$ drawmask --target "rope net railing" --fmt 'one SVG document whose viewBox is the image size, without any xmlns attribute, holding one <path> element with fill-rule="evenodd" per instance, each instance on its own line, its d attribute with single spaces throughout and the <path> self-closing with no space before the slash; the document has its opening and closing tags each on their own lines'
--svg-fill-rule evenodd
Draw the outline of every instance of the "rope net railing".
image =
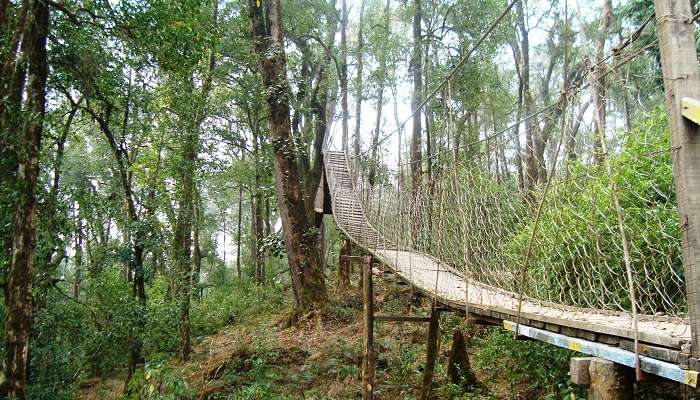
<svg viewBox="0 0 700 400">
<path fill-rule="evenodd" d="M 450 80 L 429 103 L 432 152 L 423 156 L 420 182 L 412 182 L 412 162 L 406 141 L 397 150 L 395 141 L 384 140 L 377 144 L 376 159 L 371 159 L 368 151 L 349 156 L 328 148 L 326 164 L 337 222 L 353 240 L 440 298 L 509 309 L 522 313 L 540 312 L 592 322 L 605 320 L 626 329 L 658 331 L 673 338 L 689 336 L 680 240 L 681 230 L 677 214 L 672 168 L 673 154 L 662 109 L 651 105 L 643 95 L 663 104 L 653 58 L 645 55 L 658 43 L 649 19 L 611 56 L 583 71 L 575 83 L 562 84 L 561 103 L 544 104 L 538 112 L 497 112 L 484 101 L 470 112 L 476 122 L 467 127 L 462 122 L 466 102 Z M 596 116 L 586 110 L 593 99 L 591 76 L 605 77 L 607 113 L 604 133 L 596 132 Z M 635 329 L 631 316 L 638 312 L 640 326 Z M 410 161 L 396 164 L 397 151 Z M 630 76 L 634 74 L 636 87 L 631 89 Z"/>
</svg>

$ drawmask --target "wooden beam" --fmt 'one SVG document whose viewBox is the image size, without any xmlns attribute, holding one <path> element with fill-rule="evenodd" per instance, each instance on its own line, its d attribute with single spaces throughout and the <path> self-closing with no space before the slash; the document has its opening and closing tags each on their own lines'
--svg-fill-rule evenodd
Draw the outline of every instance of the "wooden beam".
<svg viewBox="0 0 700 400">
<path fill-rule="evenodd" d="M 700 125 L 700 101 L 695 99 L 685 97 L 687 98 L 682 98 L 681 102 L 682 108 L 682 116 L 698 125 Z"/>
<path fill-rule="evenodd" d="M 362 400 L 374 400 L 374 378 L 375 374 L 373 334 L 374 324 L 374 302 L 371 263 L 371 256 L 365 256 L 363 259 L 362 268 L 364 325 L 364 347 L 362 377 Z"/>
<path fill-rule="evenodd" d="M 654 0 L 665 93 L 666 104 L 673 156 L 673 170 L 676 187 L 676 194 L 681 233 L 685 282 L 690 323 L 692 353 L 694 357 L 700 356 L 700 270 L 700 192 L 700 126 L 683 117 L 682 99 L 696 97 L 700 91 L 700 69 L 698 65 L 696 46 L 694 38 L 694 25 L 689 0 Z"/>
<path fill-rule="evenodd" d="M 573 338 L 560 334 L 527 326 L 520 324 L 518 330 L 519 335 L 525 336 L 560 347 L 612 361 L 631 368 L 635 367 L 636 360 L 635 353 L 611 346 L 578 338 Z M 647 357 L 642 355 L 640 359 L 642 371 L 656 375 L 697 388 L 698 371 L 683 370 L 677 365 Z M 514 332 L 516 324 L 510 321 L 503 321 L 504 328 Z"/>
<path fill-rule="evenodd" d="M 375 315 L 374 318 L 375 321 L 401 322 L 430 322 L 432 318 L 423 316 L 404 316 L 382 315 Z"/>
</svg>

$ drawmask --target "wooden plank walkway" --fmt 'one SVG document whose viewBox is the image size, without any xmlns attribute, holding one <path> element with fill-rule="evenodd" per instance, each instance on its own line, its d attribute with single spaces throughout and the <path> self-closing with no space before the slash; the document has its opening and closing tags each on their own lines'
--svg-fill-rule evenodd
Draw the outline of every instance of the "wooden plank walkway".
<svg viewBox="0 0 700 400">
<path fill-rule="evenodd" d="M 425 294 L 454 309 L 464 310 L 467 296 L 469 312 L 493 319 L 514 321 L 517 314 L 518 302 L 516 294 L 470 280 L 468 285 L 462 274 L 431 256 L 413 251 L 403 249 L 385 238 L 367 222 L 349 171 L 348 161 L 344 152 L 326 151 L 324 157 L 326 178 L 332 198 L 333 213 L 338 226 L 354 243 L 372 255 L 404 280 Z M 522 304 L 521 323 L 557 332 L 584 333 L 580 337 L 609 344 L 634 337 L 631 316 L 627 313 L 573 307 L 526 298 Z M 690 329 L 686 320 L 661 316 L 641 315 L 639 322 L 639 338 L 641 342 L 673 350 L 672 354 L 665 361 L 677 360 L 678 353 L 688 351 L 686 345 L 690 340 Z"/>
</svg>

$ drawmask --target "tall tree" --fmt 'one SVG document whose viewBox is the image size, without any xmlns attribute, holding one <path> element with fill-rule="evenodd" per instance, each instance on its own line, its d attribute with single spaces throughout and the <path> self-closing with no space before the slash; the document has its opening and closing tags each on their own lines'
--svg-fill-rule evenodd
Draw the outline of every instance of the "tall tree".
<svg viewBox="0 0 700 400">
<path fill-rule="evenodd" d="M 530 56 L 529 31 L 526 25 L 526 18 L 522 2 L 518 2 L 516 6 L 517 8 L 517 29 L 520 41 L 514 48 L 516 54 L 516 58 L 519 62 L 519 77 L 521 81 L 522 89 L 522 101 L 526 117 L 534 113 L 535 103 L 532 94 L 530 82 Z M 538 171 L 535 154 L 535 148 L 536 124 L 532 118 L 527 118 L 524 123 L 525 133 L 525 184 L 526 190 L 530 193 L 534 190 L 538 177 Z"/>
<path fill-rule="evenodd" d="M 181 124 L 180 128 L 182 137 L 179 157 L 181 161 L 177 168 L 176 179 L 178 183 L 176 198 L 179 206 L 174 232 L 173 247 L 175 268 L 178 272 L 180 281 L 180 334 L 179 353 L 181 360 L 187 361 L 191 350 L 190 329 L 190 304 L 192 281 L 192 236 L 196 191 L 195 178 L 197 171 L 198 156 L 200 145 L 200 133 L 201 125 L 205 117 L 206 102 L 212 87 L 213 73 L 216 64 L 215 51 L 213 47 L 209 49 L 206 70 L 201 88 L 194 88 L 195 77 L 191 71 L 178 78 L 185 83 L 185 103 L 186 109 L 179 109 Z M 218 0 L 214 0 L 212 24 L 216 25 L 218 13 Z"/>
<path fill-rule="evenodd" d="M 377 74 L 378 83 L 375 125 L 372 135 L 370 158 L 369 163 L 368 182 L 373 185 L 375 181 L 379 160 L 377 159 L 379 135 L 380 134 L 383 108 L 385 86 L 388 79 L 387 74 L 388 74 L 387 67 L 388 49 L 380 46 L 378 55 L 379 63 Z M 383 35 L 382 39 L 384 44 L 388 44 L 390 33 L 390 19 L 391 15 L 390 0 L 387 0 L 384 10 Z"/>
<path fill-rule="evenodd" d="M 355 128 L 353 138 L 353 145 L 354 153 L 356 156 L 360 154 L 361 137 L 361 118 L 363 98 L 364 94 L 363 81 L 364 55 L 364 38 L 363 31 L 365 7 L 366 0 L 362 0 L 360 4 L 360 12 L 358 24 L 357 49 L 356 61 L 357 67 L 355 87 L 356 106 L 355 109 Z"/>
<path fill-rule="evenodd" d="M 347 0 L 341 0 L 341 9 L 342 13 L 341 20 L 341 35 L 340 44 L 341 48 L 340 69 L 340 89 L 341 93 L 342 131 L 342 149 L 347 153 L 349 149 L 349 130 L 348 121 L 349 117 L 348 100 L 348 88 L 347 65 L 347 38 L 348 16 Z"/>
<path fill-rule="evenodd" d="M 413 42 L 413 50 L 409 68 L 411 72 L 413 80 L 413 89 L 411 106 L 412 112 L 412 117 L 411 156 L 411 170 L 412 184 L 415 191 L 420 187 L 422 174 L 422 151 L 421 147 L 422 125 L 421 127 L 422 114 L 419 108 L 422 102 L 423 90 L 422 72 L 423 58 L 422 31 L 421 27 L 422 23 L 422 11 L 421 0 L 413 0 L 413 20 L 412 24 Z"/>
<path fill-rule="evenodd" d="M 593 111 L 595 127 L 594 152 L 594 158 L 595 162 L 600 164 L 604 161 L 603 146 L 601 141 L 605 136 L 606 114 L 606 94 L 604 77 L 605 71 L 603 67 L 605 44 L 609 27 L 612 17 L 612 7 L 611 0 L 602 0 L 602 9 L 598 29 L 596 36 L 593 63 L 593 70 L 590 75 Z"/>
<path fill-rule="evenodd" d="M 292 135 L 290 115 L 289 89 L 283 27 L 280 0 L 249 0 L 248 9 L 254 50 L 258 57 L 259 69 L 265 87 L 269 114 L 269 126 L 273 157 L 277 194 L 283 229 L 283 233 L 291 275 L 296 309 L 301 313 L 319 311 L 325 306 L 327 296 L 323 272 L 323 267 L 313 220 L 308 212 L 309 208 L 313 209 L 313 198 L 306 196 L 302 181 L 302 171 L 297 163 L 296 148 Z M 323 135 L 320 140 L 321 146 L 323 142 Z M 311 186 L 315 189 L 318 183 Z M 316 158 L 316 163 L 322 162 Z"/>
<path fill-rule="evenodd" d="M 36 191 L 39 169 L 39 157 L 45 108 L 47 75 L 48 70 L 46 45 L 49 27 L 49 6 L 47 0 L 22 1 L 22 7 L 26 14 L 26 20 L 22 27 L 20 53 L 18 58 L 5 60 L 14 64 L 15 69 L 25 71 L 17 75 L 26 82 L 18 84 L 18 88 L 26 86 L 26 97 L 23 106 L 25 122 L 15 127 L 4 125 L 11 135 L 16 135 L 18 144 L 16 178 L 18 182 L 12 241 L 12 255 L 5 292 L 6 319 L 5 324 L 5 380 L 1 389 L 3 393 L 12 399 L 26 399 L 28 376 L 29 339 L 32 317 L 32 270 L 35 246 Z M 0 11 L 0 19 L 5 17 L 6 5 Z M 20 112 L 19 108 L 11 111 Z"/>
</svg>

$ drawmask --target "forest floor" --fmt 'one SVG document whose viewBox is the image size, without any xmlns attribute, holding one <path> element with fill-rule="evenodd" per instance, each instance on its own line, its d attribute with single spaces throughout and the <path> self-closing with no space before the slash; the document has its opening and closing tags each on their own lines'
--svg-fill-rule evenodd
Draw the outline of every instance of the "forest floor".
<svg viewBox="0 0 700 400">
<path fill-rule="evenodd" d="M 331 293 L 331 301 L 323 321 L 303 321 L 295 327 L 283 329 L 284 311 L 258 316 L 247 322 L 230 325 L 213 335 L 202 338 L 194 345 L 191 360 L 185 363 L 173 360 L 167 364 L 147 368 L 141 388 L 141 398 L 172 399 L 360 399 L 359 375 L 362 349 L 362 305 L 357 289 L 353 288 L 343 293 Z M 584 398 L 582 390 L 571 385 L 567 375 L 570 352 L 536 342 L 518 342 L 500 328 L 472 327 L 468 348 L 473 371 L 478 381 L 476 386 L 467 388 L 452 384 L 446 373 L 453 329 L 465 329 L 463 316 L 443 312 L 441 319 L 441 342 L 433 389 L 435 399 L 569 399 Z M 381 322 L 375 326 L 375 346 L 377 356 L 376 397 L 380 399 L 411 399 L 416 398 L 424 364 L 427 324 Z M 377 307 L 382 313 L 424 315 L 429 311 L 429 302 L 414 293 L 406 286 L 377 279 L 375 294 Z M 92 382 L 78 394 L 81 399 L 121 399 L 124 387 L 123 379 L 114 378 Z"/>
</svg>

